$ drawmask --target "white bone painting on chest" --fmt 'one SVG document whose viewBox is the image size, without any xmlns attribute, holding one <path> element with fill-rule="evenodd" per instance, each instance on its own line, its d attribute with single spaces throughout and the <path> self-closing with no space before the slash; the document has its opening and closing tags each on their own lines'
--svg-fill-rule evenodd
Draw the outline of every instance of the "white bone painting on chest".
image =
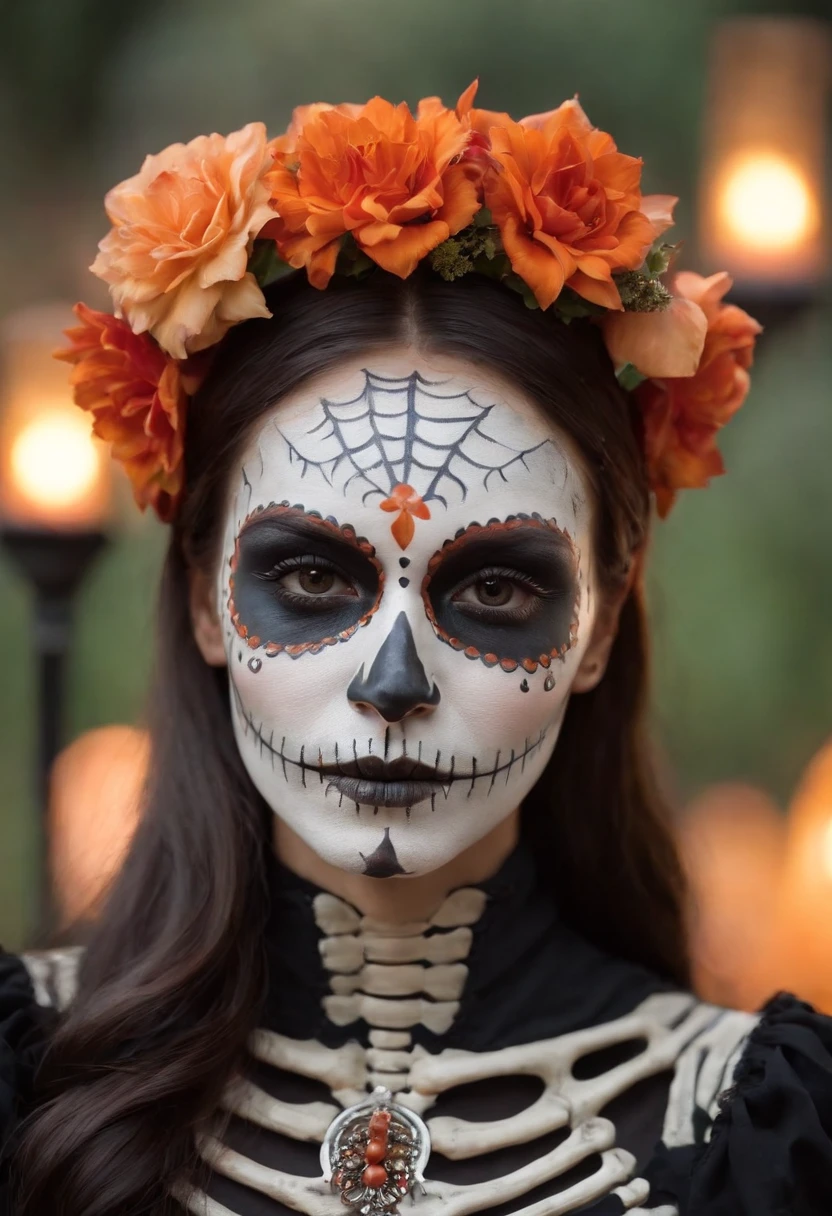
<svg viewBox="0 0 832 1216">
<path fill-rule="evenodd" d="M 718 1095 L 726 1086 L 755 1018 L 702 1004 L 689 994 L 669 992 L 652 995 L 625 1017 L 563 1035 L 485 1052 L 446 1048 L 433 1055 L 412 1040 L 418 1025 L 443 1035 L 454 1025 L 467 977 L 473 927 L 482 915 L 487 897 L 472 887 L 453 891 L 430 921 L 396 926 L 381 925 L 330 894 L 317 894 L 313 906 L 330 991 L 322 998 L 328 1021 L 343 1027 L 363 1021 L 370 1027 L 366 1046 L 356 1039 L 334 1048 L 264 1030 L 255 1031 L 249 1046 L 254 1060 L 325 1086 L 333 1101 L 289 1102 L 273 1096 L 247 1078 L 237 1078 L 224 1097 L 225 1112 L 278 1136 L 322 1146 L 334 1124 L 354 1105 L 364 1114 L 347 1158 L 352 1167 L 344 1183 L 344 1141 L 320 1176 L 308 1177 L 256 1161 L 209 1133 L 201 1139 L 200 1152 L 215 1174 L 250 1189 L 280 1212 L 291 1211 L 313 1216 L 413 1212 L 414 1216 L 460 1216 L 492 1212 L 547 1216 L 575 1212 L 604 1197 L 617 1195 L 623 1212 L 676 1216 L 675 1206 L 650 1206 L 648 1182 L 637 1176 L 635 1157 L 618 1145 L 615 1122 L 599 1113 L 638 1082 L 661 1073 L 674 1072 L 662 1139 L 668 1147 L 692 1143 L 694 1109 L 715 1115 Z M 536 1100 L 505 1118 L 483 1122 L 430 1113 L 442 1095 L 475 1082 L 496 1084 L 508 1077 L 534 1078 L 541 1088 Z M 474 1159 L 520 1145 L 545 1147 L 520 1167 L 480 1182 L 462 1184 L 432 1176 Z M 621 1062 L 591 1076 L 583 1076 L 579 1061 L 595 1053 L 629 1043 L 638 1047 Z M 188 1209 L 204 1216 L 224 1216 L 238 1212 L 201 1191 L 187 1198 Z M 430 1156 L 422 1175 L 418 1128 L 423 1119 L 429 1136 Z M 373 1090 L 381 1089 L 374 1106 L 392 1111 L 392 1120 L 377 1120 L 371 1128 Z M 396 1111 L 413 1114 L 409 1127 Z M 381 1147 L 365 1152 L 370 1141 Z"/>
</svg>

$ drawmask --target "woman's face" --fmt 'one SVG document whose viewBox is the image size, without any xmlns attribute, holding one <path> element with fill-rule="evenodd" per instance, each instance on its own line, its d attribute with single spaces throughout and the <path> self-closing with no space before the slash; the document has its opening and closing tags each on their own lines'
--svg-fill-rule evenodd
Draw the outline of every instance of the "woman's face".
<svg viewBox="0 0 832 1216">
<path fill-rule="evenodd" d="M 283 399 L 252 435 L 233 477 L 226 517 L 219 594 L 235 734 L 245 767 L 273 811 L 323 859 L 343 869 L 379 877 L 427 872 L 450 861 L 514 811 L 540 775 L 555 746 L 570 694 L 596 683 L 602 667 L 591 539 L 591 501 L 585 476 L 570 444 L 522 394 L 475 364 L 400 347 L 339 367 Z"/>
</svg>

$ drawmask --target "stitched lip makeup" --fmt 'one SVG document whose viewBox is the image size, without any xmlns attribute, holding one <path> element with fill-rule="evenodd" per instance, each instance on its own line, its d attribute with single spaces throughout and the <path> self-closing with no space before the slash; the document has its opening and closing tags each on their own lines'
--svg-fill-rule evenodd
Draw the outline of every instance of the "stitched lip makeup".
<svg viewBox="0 0 832 1216">
<path fill-rule="evenodd" d="M 317 771 L 325 777 L 329 777 L 328 788 L 335 788 L 346 798 L 359 804 L 377 807 L 409 807 L 435 796 L 453 780 L 453 774 L 444 774 L 420 761 L 401 756 L 389 761 L 370 755 L 334 765 L 322 765 Z"/>
</svg>

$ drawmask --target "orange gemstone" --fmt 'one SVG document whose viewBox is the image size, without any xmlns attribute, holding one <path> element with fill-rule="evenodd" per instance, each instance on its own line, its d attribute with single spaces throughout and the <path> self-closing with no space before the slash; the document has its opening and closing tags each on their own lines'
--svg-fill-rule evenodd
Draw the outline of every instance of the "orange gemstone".
<svg viewBox="0 0 832 1216">
<path fill-rule="evenodd" d="M 364 1153 L 365 1159 L 368 1163 L 377 1163 L 383 1160 L 386 1155 L 387 1149 L 384 1141 L 380 1139 L 371 1139 L 367 1145 Z"/>
<path fill-rule="evenodd" d="M 385 1135 L 389 1128 L 391 1120 L 390 1112 L 386 1110 L 375 1110 L 371 1116 L 369 1121 L 368 1128 L 371 1138 L 375 1138 Z"/>
<path fill-rule="evenodd" d="M 362 1175 L 362 1181 L 368 1187 L 377 1189 L 384 1185 L 387 1180 L 388 1175 L 384 1167 L 378 1164 L 371 1164 L 366 1167 Z"/>
</svg>

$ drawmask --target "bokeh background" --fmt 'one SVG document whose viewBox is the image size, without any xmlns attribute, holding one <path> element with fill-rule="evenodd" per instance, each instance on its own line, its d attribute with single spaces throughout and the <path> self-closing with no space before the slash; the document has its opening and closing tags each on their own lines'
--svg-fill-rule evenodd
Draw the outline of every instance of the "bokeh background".
<svg viewBox="0 0 832 1216">
<path fill-rule="evenodd" d="M 106 188 L 136 171 L 145 153 L 205 131 L 230 131 L 257 117 L 277 134 L 299 101 L 363 99 L 375 93 L 411 102 L 437 92 L 449 103 L 478 74 L 481 105 L 520 115 L 547 109 L 576 92 L 596 125 L 612 132 L 622 150 L 645 157 L 644 189 L 680 195 L 676 235 L 686 241 L 681 265 L 706 270 L 697 236 L 709 48 L 717 24 L 732 16 L 776 14 L 829 16 L 828 0 L 786 5 L 705 0 L 366 0 L 142 0 L 142 4 L 114 4 L 109 0 L 3 0 L 0 47 L 0 315 L 45 300 L 84 300 L 104 307 L 106 298 L 86 269 L 106 225 L 101 201 Z M 751 396 L 721 441 L 730 474 L 705 491 L 687 494 L 656 532 L 650 571 L 655 667 L 655 724 L 679 809 L 704 802 L 713 830 L 710 847 L 724 868 L 707 874 L 724 925 L 741 920 L 739 958 L 768 953 L 742 910 L 749 907 L 758 926 L 774 905 L 788 809 L 805 771 L 832 731 L 832 307 L 827 283 L 799 308 L 779 312 L 760 342 Z M 67 714 L 68 737 L 104 724 L 140 721 L 149 663 L 154 584 L 166 536 L 158 524 L 125 511 L 113 543 L 89 576 L 80 599 Z M 31 778 L 36 706 L 28 590 L 7 563 L 0 561 L 0 941 L 17 948 L 32 934 L 37 812 Z M 812 778 L 832 816 L 832 771 Z M 826 918 L 832 923 L 832 859 Z"/>
</svg>

